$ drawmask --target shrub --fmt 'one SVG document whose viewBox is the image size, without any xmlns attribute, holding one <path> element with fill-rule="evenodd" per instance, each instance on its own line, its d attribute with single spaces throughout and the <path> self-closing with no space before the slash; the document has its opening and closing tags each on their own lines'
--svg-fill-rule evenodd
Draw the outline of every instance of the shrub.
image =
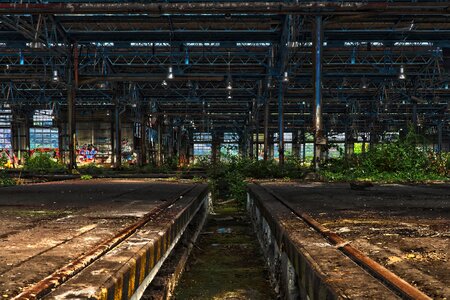
<svg viewBox="0 0 450 300">
<path fill-rule="evenodd" d="M 62 173 L 66 171 L 66 167 L 62 164 L 58 162 L 51 158 L 49 154 L 43 153 L 35 153 L 34 155 L 26 159 L 24 166 L 24 170 L 37 173 Z"/>
<path fill-rule="evenodd" d="M 418 182 L 430 180 L 444 180 L 449 178 L 449 153 L 438 154 L 433 152 L 427 152 L 420 149 L 416 146 L 417 139 L 409 136 L 405 140 L 384 144 L 377 145 L 367 152 L 362 154 L 354 155 L 350 158 L 330 159 L 322 166 L 321 173 L 325 178 L 332 181 L 351 180 L 368 180 L 388 182 Z"/>
<path fill-rule="evenodd" d="M 8 186 L 15 185 L 16 183 L 16 181 L 7 174 L 8 173 L 3 170 L 0 170 L 0 186 Z"/>
</svg>

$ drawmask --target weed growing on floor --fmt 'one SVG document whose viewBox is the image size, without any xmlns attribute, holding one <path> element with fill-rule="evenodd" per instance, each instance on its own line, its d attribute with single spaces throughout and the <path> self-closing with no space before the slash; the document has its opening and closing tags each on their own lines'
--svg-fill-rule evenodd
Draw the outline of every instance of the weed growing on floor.
<svg viewBox="0 0 450 300">
<path fill-rule="evenodd" d="M 437 153 L 423 150 L 417 146 L 418 136 L 412 133 L 404 139 L 399 141 L 383 144 L 376 145 L 366 153 L 354 155 L 348 158 L 331 159 L 326 162 L 322 167 L 321 173 L 325 179 L 332 181 L 342 181 L 361 180 L 387 182 L 422 182 L 432 180 L 446 180 L 450 179 L 450 153 Z"/>
<path fill-rule="evenodd" d="M 53 159 L 49 154 L 43 153 L 35 153 L 34 155 L 26 159 L 24 166 L 24 170 L 34 173 L 48 174 L 49 173 L 64 173 L 67 171 L 66 166 L 59 162 Z"/>
<path fill-rule="evenodd" d="M 88 174 L 84 175 L 81 175 L 80 179 L 83 180 L 89 180 L 93 179 L 93 176 L 91 175 L 86 175 Z"/>
<path fill-rule="evenodd" d="M 16 185 L 16 181 L 12 178 L 9 175 L 6 171 L 2 170 L 0 170 L 0 186 L 9 186 Z"/>
<path fill-rule="evenodd" d="M 280 167 L 278 162 L 274 160 L 265 161 L 259 160 L 258 161 L 247 158 L 230 157 L 225 160 L 220 162 L 207 164 L 203 161 L 203 166 L 207 171 L 207 175 L 211 191 L 214 199 L 235 199 L 240 203 L 244 204 L 246 199 L 246 188 L 248 179 L 267 179 L 271 178 L 286 179 L 299 179 L 304 177 L 309 170 L 301 164 L 299 159 L 291 157 L 287 158 L 283 167 Z"/>
</svg>

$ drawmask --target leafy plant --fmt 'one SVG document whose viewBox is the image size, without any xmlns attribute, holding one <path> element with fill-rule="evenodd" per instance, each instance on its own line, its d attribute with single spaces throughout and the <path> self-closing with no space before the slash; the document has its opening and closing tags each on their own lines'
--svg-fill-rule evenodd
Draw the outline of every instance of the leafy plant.
<svg viewBox="0 0 450 300">
<path fill-rule="evenodd" d="M 91 175 L 81 175 L 80 179 L 83 180 L 89 180 L 93 179 L 93 176 Z"/>
<path fill-rule="evenodd" d="M 426 152 L 416 145 L 424 140 L 411 131 L 405 139 L 385 144 L 379 144 L 373 147 L 366 153 L 354 155 L 348 158 L 330 159 L 322 166 L 321 174 L 328 180 L 335 181 L 358 180 L 366 180 L 388 182 L 418 182 L 430 180 L 442 180 L 449 179 L 449 153 L 442 153 Z"/>
<path fill-rule="evenodd" d="M 66 172 L 66 167 L 62 164 L 58 162 L 51 158 L 49 154 L 43 153 L 35 153 L 34 155 L 26 159 L 24 166 L 24 170 L 37 173 L 61 173 Z"/>
<path fill-rule="evenodd" d="M 105 169 L 104 167 L 100 165 L 96 165 L 95 163 L 91 163 L 81 166 L 78 167 L 78 171 L 82 174 L 98 175 L 103 174 L 107 171 Z"/>
<path fill-rule="evenodd" d="M 15 185 L 16 183 L 16 181 L 12 178 L 10 177 L 6 171 L 2 170 L 0 170 L 0 186 L 8 186 Z"/>
</svg>

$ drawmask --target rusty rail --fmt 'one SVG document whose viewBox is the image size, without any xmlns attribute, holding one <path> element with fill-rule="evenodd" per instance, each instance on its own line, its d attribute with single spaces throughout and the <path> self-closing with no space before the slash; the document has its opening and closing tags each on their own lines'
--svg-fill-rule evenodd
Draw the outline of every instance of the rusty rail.
<svg viewBox="0 0 450 300">
<path fill-rule="evenodd" d="M 175 203 L 198 185 L 197 184 L 187 188 L 174 198 L 157 207 L 145 215 L 136 222 L 125 228 L 109 239 L 102 242 L 95 247 L 59 269 L 40 281 L 25 289 L 18 295 L 12 299 L 39 299 L 43 297 L 53 289 L 62 284 L 74 276 L 97 260 L 115 247 L 129 237 L 162 211 Z"/>
<path fill-rule="evenodd" d="M 293 207 L 282 197 L 278 195 L 268 188 L 256 183 L 258 185 L 279 201 L 307 224 L 327 239 L 342 252 L 359 265 L 368 271 L 387 286 L 395 291 L 407 299 L 428 300 L 433 299 L 427 295 L 375 261 L 370 258 L 354 247 L 336 233 L 330 230 L 321 224 L 312 217 L 306 213 L 298 210 Z"/>
</svg>

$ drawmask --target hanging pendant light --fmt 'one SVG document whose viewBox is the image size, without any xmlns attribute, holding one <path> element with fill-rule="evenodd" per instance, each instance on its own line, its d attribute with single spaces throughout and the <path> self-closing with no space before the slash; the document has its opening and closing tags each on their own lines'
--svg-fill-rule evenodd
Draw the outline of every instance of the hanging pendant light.
<svg viewBox="0 0 450 300">
<path fill-rule="evenodd" d="M 229 74 L 227 81 L 227 85 L 226 89 L 230 91 L 233 89 L 232 84 L 232 80 L 230 75 Z"/>
<path fill-rule="evenodd" d="M 167 79 L 171 80 L 172 79 L 174 78 L 173 71 L 173 70 L 172 66 L 169 66 L 168 71 Z"/>
<path fill-rule="evenodd" d="M 404 66 L 402 65 L 400 66 L 400 70 L 399 77 L 397 77 L 401 80 L 407 79 L 406 78 L 406 76 L 404 70 Z"/>
<path fill-rule="evenodd" d="M 283 82 L 285 82 L 285 83 L 289 82 L 289 78 L 288 73 L 289 72 L 285 71 L 283 77 Z"/>
<path fill-rule="evenodd" d="M 58 82 L 59 80 L 58 72 L 57 70 L 53 70 L 53 74 L 52 81 L 54 82 Z"/>
<path fill-rule="evenodd" d="M 367 81 L 365 77 L 363 77 L 362 80 L 362 84 L 361 85 L 362 89 L 367 89 Z"/>
</svg>

